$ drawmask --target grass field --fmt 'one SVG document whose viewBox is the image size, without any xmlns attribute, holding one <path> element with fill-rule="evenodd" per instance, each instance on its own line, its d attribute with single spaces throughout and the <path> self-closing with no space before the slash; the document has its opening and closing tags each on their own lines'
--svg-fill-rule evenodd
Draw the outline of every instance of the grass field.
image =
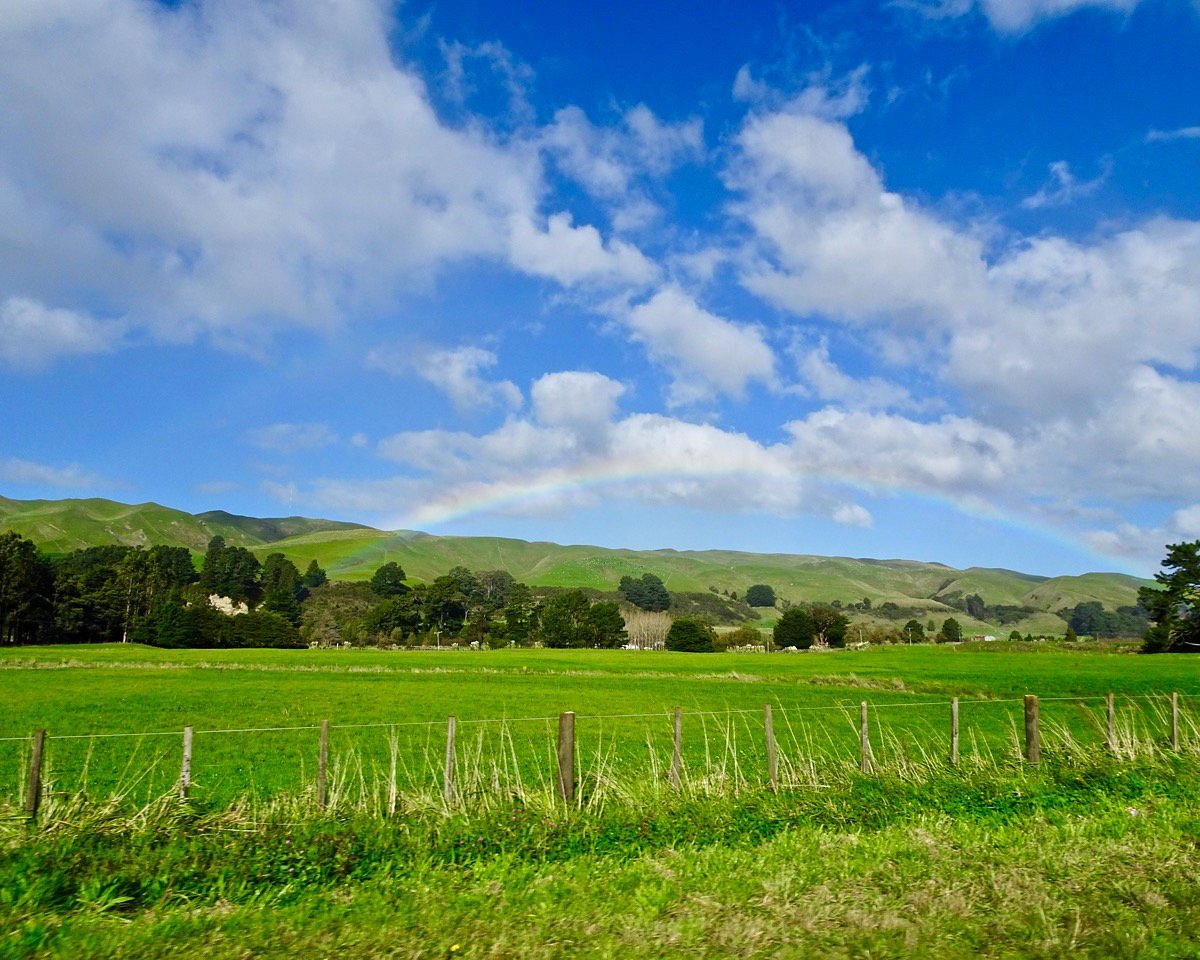
<svg viewBox="0 0 1200 960">
<path fill-rule="evenodd" d="M 786 655 L 682 655 L 612 651 L 167 651 L 129 646 L 8 649 L 0 661 L 0 750 L 0 905 L 0 957 L 482 957 L 1157 956 L 1200 956 L 1200 808 L 1199 657 L 1145 657 L 1109 650 L 969 644 Z M 30 730 L 48 727 L 49 790 L 40 827 L 31 833 L 15 818 Z M 581 799 L 565 808 L 551 790 L 555 715 L 566 708 L 578 713 Z M 1020 696 L 1041 695 L 1045 762 L 1036 768 L 1019 761 Z M 312 794 L 319 720 L 333 720 L 334 795 L 329 810 L 316 811 Z M 192 802 L 164 799 L 178 773 L 181 728 L 197 727 Z M 446 718 L 457 715 L 459 796 L 447 807 L 441 798 Z M 771 703 L 781 755 L 781 789 L 766 790 L 761 709 Z M 678 790 L 667 779 L 673 706 L 684 708 L 685 777 Z M 858 702 L 870 702 L 875 772 L 857 772 Z M 1183 694 L 1183 749 L 1165 750 L 1164 693 Z M 963 763 L 946 763 L 949 697 L 962 697 Z M 1104 750 L 1103 695 L 1117 693 L 1119 756 Z M 389 817 L 386 799 L 391 757 L 397 758 L 399 799 Z M 203 732 L 263 727 L 291 729 L 238 733 Z"/>
<path fill-rule="evenodd" d="M 268 796 L 312 790 L 319 722 L 332 722 L 332 758 L 347 787 L 376 790 L 395 763 L 402 788 L 426 789 L 441 781 L 447 716 L 457 717 L 460 777 L 525 790 L 552 781 L 557 715 L 569 709 L 577 714 L 580 762 L 585 778 L 634 778 L 661 771 L 671 756 L 673 707 L 684 710 L 684 756 L 689 773 L 758 784 L 765 764 L 762 707 L 771 704 L 786 777 L 810 781 L 830 765 L 855 763 L 858 753 L 858 704 L 869 701 L 874 751 L 881 760 L 944 756 L 948 750 L 948 700 L 960 697 L 963 752 L 970 759 L 997 759 L 1016 754 L 1024 693 L 1039 695 L 1048 750 L 1066 738 L 1085 744 L 1102 741 L 1102 696 L 1117 693 L 1120 722 L 1132 732 L 1162 731 L 1165 694 L 1200 697 L 1200 660 L 1069 650 L 1038 644 L 1016 652 L 1007 644 L 968 644 L 956 647 L 917 646 L 788 655 L 697 655 L 620 651 L 167 651 L 135 646 L 47 647 L 11 651 L 0 662 L 0 694 L 9 706 L 0 722 L 0 796 L 18 797 L 30 731 L 46 727 L 51 737 L 48 755 L 55 791 L 62 796 L 127 794 L 143 803 L 167 790 L 178 773 L 181 730 L 195 727 L 195 793 L 212 804 L 225 804 L 244 794 Z"/>
</svg>

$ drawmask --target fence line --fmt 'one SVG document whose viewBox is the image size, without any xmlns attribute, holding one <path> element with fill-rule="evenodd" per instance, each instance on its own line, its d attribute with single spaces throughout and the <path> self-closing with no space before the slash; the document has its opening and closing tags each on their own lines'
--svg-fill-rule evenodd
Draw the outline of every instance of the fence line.
<svg viewBox="0 0 1200 960">
<path fill-rule="evenodd" d="M 195 729 L 189 725 L 181 731 L 157 731 L 141 733 L 70 734 L 51 738 L 45 729 L 39 729 L 30 737 L 0 737 L 3 742 L 32 742 L 24 804 L 26 821 L 36 824 L 43 791 L 42 757 L 49 740 L 86 740 L 182 736 L 182 764 L 175 790 L 180 800 L 187 800 L 191 786 L 193 734 L 238 734 L 243 733 L 320 731 L 315 792 L 317 810 L 334 806 L 337 785 L 330 782 L 330 730 L 433 728 L 443 721 L 400 721 L 393 723 L 334 724 L 325 719 L 318 724 L 252 728 Z M 866 700 L 859 701 L 859 771 L 865 776 L 877 770 L 868 714 L 893 707 L 949 707 L 951 724 L 949 763 L 956 766 L 959 760 L 959 704 L 992 705 L 1024 704 L 1024 761 L 1032 766 L 1041 762 L 1040 702 L 1083 704 L 1100 701 L 1106 703 L 1105 746 L 1112 755 L 1121 755 L 1115 722 L 1115 695 L 1110 692 L 1102 695 L 1010 698 L 871 703 Z M 460 789 L 455 733 L 458 723 L 481 724 L 558 721 L 557 745 L 552 754 L 555 793 L 560 801 L 571 804 L 577 799 L 577 769 L 576 714 L 568 711 L 553 717 L 486 718 L 464 722 L 451 715 L 447 721 L 441 800 L 449 810 L 465 795 Z M 674 749 L 667 779 L 675 790 L 682 786 L 683 758 L 683 718 L 726 717 L 760 712 L 756 709 L 731 709 L 688 712 L 678 707 L 650 713 L 579 715 L 579 720 L 594 721 L 637 719 L 672 720 Z M 773 705 L 768 702 L 762 708 L 764 767 L 760 772 L 772 792 L 779 789 L 781 759 L 775 734 Z M 1180 693 L 1165 694 L 1131 694 L 1123 699 L 1170 702 L 1170 749 L 1179 750 Z M 726 761 L 733 762 L 733 784 L 750 783 L 740 768 L 736 724 L 726 729 L 726 754 L 721 760 L 719 778 L 727 777 Z M 835 712 L 850 719 L 853 704 L 846 702 L 827 706 L 778 707 L 785 724 L 789 713 Z M 397 739 L 392 736 L 388 810 L 395 812 L 397 787 Z M 704 738 L 706 776 L 713 773 L 706 730 Z M 499 789 L 499 768 L 492 756 L 492 788 Z M 500 756 L 507 768 L 507 760 L 501 732 Z M 484 757 L 482 733 L 476 763 Z M 519 765 L 515 751 L 512 756 L 520 780 Z M 154 766 L 138 777 L 139 781 L 154 771 Z M 881 746 L 887 747 L 887 732 L 882 735 Z M 810 755 L 812 742 L 810 727 L 807 733 Z M 800 746 L 792 732 L 793 746 Z M 362 778 L 361 759 L 358 774 Z"/>
<path fill-rule="evenodd" d="M 47 735 L 50 740 L 79 740 L 159 737 L 178 737 L 183 730 Z M 291 732 L 321 729 L 321 722 L 305 725 L 240 728 L 194 729 L 193 733 L 206 735 L 275 732 Z M 369 729 L 386 729 L 402 727 L 439 727 L 444 720 L 425 721 L 389 721 L 365 723 L 330 723 L 330 730 Z M 617 714 L 577 714 L 579 720 L 653 719 L 673 716 L 673 709 L 645 713 Z M 496 724 L 558 721 L 559 715 L 552 716 L 457 719 L 458 724 Z M 899 708 L 945 707 L 951 700 L 870 703 L 871 710 Z M 782 713 L 812 712 L 844 712 L 854 706 L 852 700 L 842 704 L 823 706 L 778 706 Z M 718 716 L 761 713 L 761 707 L 718 710 L 682 710 L 683 717 Z M 1110 694 L 1073 696 L 1038 697 L 1040 703 L 1106 701 Z M 1024 697 L 1000 698 L 955 699 L 960 705 L 1024 703 Z M 1191 693 L 1122 695 L 1124 700 L 1161 700 L 1171 696 L 1197 696 Z M 30 736 L 0 737 L 0 742 L 29 742 L 34 738 Z"/>
</svg>

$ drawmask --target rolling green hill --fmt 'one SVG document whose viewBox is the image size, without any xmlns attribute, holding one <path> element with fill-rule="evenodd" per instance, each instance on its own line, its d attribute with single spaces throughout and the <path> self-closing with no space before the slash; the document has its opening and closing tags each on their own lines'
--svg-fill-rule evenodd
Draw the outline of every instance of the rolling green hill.
<svg viewBox="0 0 1200 960">
<path fill-rule="evenodd" d="M 363 580 L 385 561 L 398 561 L 411 579 L 429 581 L 457 564 L 475 570 L 504 569 L 529 585 L 615 589 L 622 576 L 654 573 L 674 592 L 743 592 L 754 583 L 768 583 L 782 599 L 854 602 L 867 598 L 875 609 L 887 601 L 907 609 L 928 610 L 931 617 L 945 616 L 953 600 L 978 593 L 988 605 L 1026 606 L 1040 611 L 1020 624 L 1021 629 L 1061 631 L 1062 622 L 1053 611 L 1095 599 L 1109 609 L 1135 602 L 1137 588 L 1148 582 L 1113 572 L 1046 578 L 1008 570 L 981 567 L 959 570 L 937 563 L 725 551 L 628 550 L 486 537 L 438 537 L 411 531 L 387 532 L 351 523 L 297 517 L 261 519 L 215 511 L 194 515 L 151 503 L 128 505 L 106 500 L 17 501 L 0 497 L 0 529 L 11 529 L 31 539 L 47 552 L 63 552 L 95 544 L 181 545 L 199 553 L 215 533 L 232 545 L 246 546 L 261 557 L 280 551 L 302 568 L 315 558 L 334 579 Z M 985 625 L 960 616 L 968 632 L 984 630 Z"/>
<path fill-rule="evenodd" d="M 368 529 L 356 524 L 296 517 L 269 519 L 243 517 L 219 511 L 195 515 L 153 503 L 130 505 L 103 499 L 77 499 L 18 501 L 0 496 L 0 529 L 10 529 L 34 541 L 47 553 L 61 553 L 89 546 L 116 544 L 135 546 L 172 545 L 202 552 L 213 535 L 221 535 L 232 545 L 249 547 L 319 530 Z"/>
</svg>

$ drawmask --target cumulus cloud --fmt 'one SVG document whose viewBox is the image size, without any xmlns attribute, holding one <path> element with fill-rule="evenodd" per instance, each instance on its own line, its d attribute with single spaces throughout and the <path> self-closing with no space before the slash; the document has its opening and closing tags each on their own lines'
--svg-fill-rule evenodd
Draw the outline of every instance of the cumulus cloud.
<svg viewBox="0 0 1200 960">
<path fill-rule="evenodd" d="M 728 176 L 743 196 L 734 209 L 752 226 L 759 249 L 742 276 L 746 287 L 801 318 L 819 316 L 877 333 L 881 341 L 910 342 L 906 354 L 958 389 L 978 415 L 1003 427 L 1026 431 L 1062 417 L 1076 424 L 1090 421 L 1110 405 L 1114 386 L 1130 381 L 1139 367 L 1161 365 L 1183 371 L 1195 371 L 1200 339 L 1200 223 L 1158 218 L 1082 243 L 1048 234 L 1012 241 L 986 253 L 981 231 L 954 223 L 890 191 L 854 144 L 844 125 L 810 116 L 777 113 L 752 116 L 739 138 L 740 153 Z"/>
<path fill-rule="evenodd" d="M 566 371 L 546 374 L 534 382 L 530 391 L 534 414 L 538 422 L 549 427 L 566 427 L 581 435 L 593 434 L 604 428 L 614 417 L 619 399 L 625 392 L 625 385 L 601 374 L 587 371 Z"/>
<path fill-rule="evenodd" d="M 765 444 L 739 432 L 653 413 L 618 414 L 617 403 L 625 390 L 619 382 L 589 371 L 567 371 L 544 375 L 532 385 L 530 417 L 512 417 L 496 429 L 482 434 L 439 430 L 405 431 L 379 442 L 379 453 L 410 472 L 386 481 L 317 480 L 304 495 L 318 505 L 394 512 L 398 490 L 417 507 L 400 522 L 418 526 L 486 502 L 494 509 L 522 512 L 554 510 L 591 501 L 597 489 L 636 501 L 716 511 L 749 511 L 780 515 L 814 513 L 851 526 L 870 525 L 870 512 L 847 499 L 843 483 L 814 472 L 803 449 L 792 443 Z"/>
<path fill-rule="evenodd" d="M 481 257 L 563 283 L 648 278 L 654 268 L 629 244 L 606 242 L 595 228 L 538 208 L 545 193 L 538 145 L 516 136 L 501 143 L 477 122 L 453 128 L 439 121 L 422 79 L 389 49 L 390 15 L 374 0 L 284 5 L 201 2 L 167 7 L 130 0 L 100 0 L 87 4 L 0 4 L 0 94 L 8 121 L 0 129 L 0 244 L 8 251 L 0 263 L 0 291 L 78 311 L 59 321 L 61 346 L 90 350 L 114 341 L 82 317 L 87 303 L 102 302 L 160 340 L 187 341 L 203 334 L 222 344 L 257 344 L 284 325 L 328 330 L 356 308 L 389 304 L 398 289 L 427 286 L 441 264 Z M 630 129 L 651 164 L 669 153 L 670 129 L 637 120 Z M 499 64 L 497 50 L 473 51 Z"/>
<path fill-rule="evenodd" d="M 574 106 L 562 107 L 539 135 L 539 143 L 563 174 L 580 184 L 591 195 L 606 205 L 617 229 L 631 229 L 645 226 L 661 212 L 647 193 L 647 181 L 661 179 L 682 163 L 700 159 L 704 152 L 702 123 L 697 117 L 678 123 L 663 122 L 645 104 L 639 104 L 623 113 L 620 125 L 603 127 L 594 124 L 580 108 Z"/>
<path fill-rule="evenodd" d="M 675 406 L 707 400 L 717 391 L 737 397 L 743 394 L 750 381 L 772 384 L 775 374 L 775 358 L 760 329 L 752 325 L 738 324 L 704 310 L 693 298 L 676 285 L 669 284 L 656 292 L 651 298 L 629 309 L 621 318 L 636 340 L 646 346 L 652 358 L 668 367 L 676 377 L 669 400 Z"/>
<path fill-rule="evenodd" d="M 878 377 L 855 378 L 846 374 L 831 359 L 827 342 L 808 348 L 798 345 L 795 352 L 802 388 L 822 400 L 835 401 L 848 407 L 874 409 L 919 407 L 905 388 Z"/>
<path fill-rule="evenodd" d="M 589 283 L 646 285 L 656 277 L 659 269 L 632 244 L 615 238 L 606 242 L 594 226 L 573 226 L 571 214 L 559 213 L 549 217 L 543 230 L 530 220 L 518 218 L 511 225 L 510 254 L 513 264 L 527 273 L 552 279 L 565 286 Z"/>
<path fill-rule="evenodd" d="M 119 342 L 122 335 L 121 325 L 101 322 L 81 312 L 49 308 L 37 301 L 21 297 L 9 297 L 0 304 L 0 361 L 13 367 L 30 370 L 39 370 L 57 358 L 72 355 L 110 352 Z"/>
<path fill-rule="evenodd" d="M 481 371 L 494 367 L 499 360 L 493 352 L 476 347 L 467 346 L 452 350 L 431 351 L 418 361 L 417 373 L 448 396 L 457 409 L 464 411 L 497 405 L 515 409 L 523 404 L 522 392 L 510 381 L 488 381 L 481 376 Z"/>
</svg>

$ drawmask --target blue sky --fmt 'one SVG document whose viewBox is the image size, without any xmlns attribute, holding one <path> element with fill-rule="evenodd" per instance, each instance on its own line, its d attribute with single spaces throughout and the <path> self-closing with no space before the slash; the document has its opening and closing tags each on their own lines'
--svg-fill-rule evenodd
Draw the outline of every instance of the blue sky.
<svg viewBox="0 0 1200 960">
<path fill-rule="evenodd" d="M 635 547 L 720 548 L 919 559 L 1057 574 L 1099 569 L 1152 572 L 1167 542 L 1200 538 L 1200 4 L 1183 0 L 908 0 L 817 4 L 476 2 L 13 0 L 0 6 L 0 403 L 0 493 L 17 498 L 93 496 L 271 516 L 302 513 L 399 528 Z"/>
</svg>

